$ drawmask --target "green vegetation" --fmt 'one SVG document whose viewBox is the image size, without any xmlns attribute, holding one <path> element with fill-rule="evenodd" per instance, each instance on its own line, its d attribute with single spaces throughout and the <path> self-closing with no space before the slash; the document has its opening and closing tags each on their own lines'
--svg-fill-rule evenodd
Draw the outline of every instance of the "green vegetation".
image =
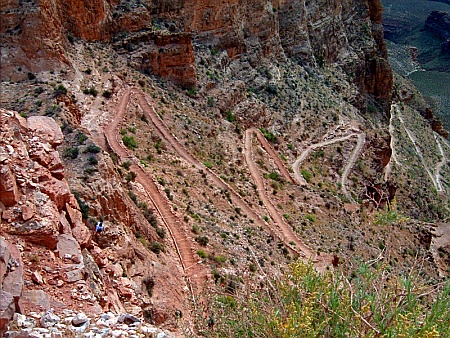
<svg viewBox="0 0 450 338">
<path fill-rule="evenodd" d="M 123 135 L 122 138 L 122 140 L 125 146 L 130 149 L 133 150 L 137 148 L 138 148 L 138 143 L 134 138 L 133 136 Z"/>
<path fill-rule="evenodd" d="M 211 169 L 213 166 L 212 162 L 210 161 L 205 161 L 204 164 L 207 168 Z"/>
<path fill-rule="evenodd" d="M 315 217 L 313 215 L 307 214 L 305 216 L 306 219 L 313 223 L 315 222 Z"/>
<path fill-rule="evenodd" d="M 155 253 L 158 254 L 161 252 L 165 252 L 165 249 L 163 244 L 159 242 L 155 241 L 152 241 L 150 245 L 150 250 Z"/>
<path fill-rule="evenodd" d="M 226 118 L 228 122 L 234 122 L 236 120 L 235 115 L 230 111 L 228 111 L 226 112 L 227 116 Z"/>
<path fill-rule="evenodd" d="M 54 93 L 54 97 L 58 97 L 62 95 L 66 95 L 67 93 L 67 87 L 66 89 L 64 85 L 63 85 L 61 84 L 56 87 L 55 86 Z"/>
<path fill-rule="evenodd" d="M 79 154 L 79 150 L 78 147 L 67 147 L 69 148 L 65 148 L 62 153 L 62 156 L 68 158 L 75 159 L 77 158 Z"/>
<path fill-rule="evenodd" d="M 440 287 L 421 285 L 413 275 L 399 276 L 363 263 L 357 268 L 345 274 L 339 269 L 319 274 L 312 265 L 298 261 L 291 264 L 290 270 L 279 279 L 268 281 L 264 288 L 253 287 L 249 284 L 241 288 L 234 288 L 232 293 L 224 286 L 221 293 L 215 295 L 209 312 L 218 314 L 213 331 L 201 319 L 202 331 L 209 337 L 388 337 L 447 337 L 450 318 L 450 282 Z"/>
<path fill-rule="evenodd" d="M 83 144 L 88 138 L 84 133 L 80 132 L 76 135 L 77 141 L 79 144 Z"/>
<path fill-rule="evenodd" d="M 199 236 L 195 238 L 195 241 L 201 245 L 201 246 L 205 246 L 207 245 L 209 241 L 208 237 L 204 236 Z"/>
<path fill-rule="evenodd" d="M 313 174 L 307 170 L 306 169 L 302 169 L 301 172 L 301 174 L 306 181 L 306 182 L 310 183 L 311 179 L 313 176 Z"/>
<path fill-rule="evenodd" d="M 62 110 L 60 106 L 56 104 L 53 105 L 49 107 L 45 110 L 45 116 L 47 116 L 51 117 L 58 113 Z"/>
<path fill-rule="evenodd" d="M 203 250 L 197 250 L 197 254 L 200 258 L 205 259 L 208 257 L 207 253 Z"/>
<path fill-rule="evenodd" d="M 408 219 L 407 218 L 401 215 L 401 214 L 397 209 L 397 207 L 395 199 L 389 205 L 384 208 L 384 210 L 378 210 L 376 214 L 375 215 L 375 223 L 378 225 L 386 225 L 404 222 Z"/>
<path fill-rule="evenodd" d="M 95 97 L 98 95 L 98 91 L 94 88 L 96 87 L 89 87 L 91 88 L 87 88 L 83 90 L 83 93 L 87 95 L 91 95 Z"/>
<path fill-rule="evenodd" d="M 219 255 L 214 257 L 214 261 L 218 263 L 218 264 L 222 264 L 226 262 L 227 258 L 225 256 Z"/>
<path fill-rule="evenodd" d="M 272 143 L 278 143 L 278 140 L 276 136 L 271 132 L 263 128 L 260 128 L 261 133 L 262 133 L 267 140 Z"/>
<path fill-rule="evenodd" d="M 99 153 L 101 150 L 102 149 L 98 146 L 93 144 L 91 144 L 87 146 L 85 150 L 86 153 Z"/>
<path fill-rule="evenodd" d="M 127 170 L 130 170 L 131 163 L 130 161 L 126 161 L 122 163 L 121 166 Z"/>
<path fill-rule="evenodd" d="M 76 191 L 73 191 L 73 194 L 75 197 L 79 206 L 80 210 L 82 214 L 82 219 L 87 219 L 89 215 L 90 209 L 89 205 L 80 197 L 80 193 Z"/>
</svg>

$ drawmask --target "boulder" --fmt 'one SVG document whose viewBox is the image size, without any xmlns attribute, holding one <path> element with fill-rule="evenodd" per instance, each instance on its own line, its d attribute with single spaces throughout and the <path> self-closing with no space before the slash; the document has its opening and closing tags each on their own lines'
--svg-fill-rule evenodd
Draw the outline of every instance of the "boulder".
<svg viewBox="0 0 450 338">
<path fill-rule="evenodd" d="M 14 298 L 11 294 L 0 289 L 0 336 L 3 337 L 6 331 L 7 325 L 12 318 L 14 314 L 15 310 L 15 303 Z"/>
<path fill-rule="evenodd" d="M 59 145 L 64 141 L 64 136 L 58 124 L 54 119 L 50 117 L 40 116 L 32 116 L 27 119 L 28 124 L 28 128 L 33 131 L 35 135 L 39 137 L 42 141 L 47 142 L 53 146 Z"/>
<path fill-rule="evenodd" d="M 26 290 L 28 291 L 23 291 L 18 303 L 20 312 L 23 313 L 38 312 L 45 311 L 50 309 L 50 297 L 42 290 Z"/>
<path fill-rule="evenodd" d="M 8 165 L 0 165 L 0 202 L 7 206 L 12 206 L 18 203 L 20 197 L 19 193 L 14 174 L 11 170 Z"/>
<path fill-rule="evenodd" d="M 41 316 L 40 323 L 43 328 L 47 328 L 52 327 L 59 323 L 61 319 L 59 319 L 61 318 L 53 313 L 53 309 L 49 309 L 42 317 Z"/>
<path fill-rule="evenodd" d="M 22 292 L 23 282 L 23 264 L 21 260 L 21 256 L 19 251 L 16 246 L 8 242 L 1 240 L 0 245 L 0 252 L 3 251 L 3 258 L 0 258 L 0 265 L 3 265 L 2 260 L 9 256 L 8 262 L 7 263 L 6 272 L 0 280 L 3 279 L 1 287 L 4 291 L 12 295 L 16 301 L 19 299 Z M 5 268 L 0 268 L 3 272 L 4 269 Z M 8 255 L 7 250 L 9 253 Z"/>
<path fill-rule="evenodd" d="M 31 274 L 32 281 L 39 285 L 43 285 L 44 283 L 42 276 L 38 271 L 33 271 Z"/>
<path fill-rule="evenodd" d="M 61 258 L 70 257 L 73 261 L 75 256 L 77 259 L 78 262 L 82 262 L 82 255 L 81 251 L 80 246 L 73 236 L 69 234 L 63 234 L 59 236 L 58 237 L 58 241 L 57 245 L 58 255 Z"/>
<path fill-rule="evenodd" d="M 87 322 L 89 322 L 89 318 L 85 315 L 87 314 L 80 312 L 82 313 L 78 313 L 72 320 L 72 325 L 77 327 L 81 326 Z"/>
</svg>

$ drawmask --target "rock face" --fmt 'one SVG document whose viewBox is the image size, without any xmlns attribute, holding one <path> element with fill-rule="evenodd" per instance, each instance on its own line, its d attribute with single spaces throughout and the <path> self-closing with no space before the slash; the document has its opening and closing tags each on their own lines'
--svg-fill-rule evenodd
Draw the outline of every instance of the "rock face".
<svg viewBox="0 0 450 338">
<path fill-rule="evenodd" d="M 33 117 L 28 120 L 23 119 L 17 113 L 0 110 L 2 125 L 0 130 L 1 134 L 0 151 L 2 155 L 1 171 L 2 181 L 0 188 L 0 201 L 5 207 L 2 213 L 3 222 L 0 228 L 4 231 L 23 237 L 52 249 L 57 246 L 60 224 L 60 212 L 68 208 L 78 211 L 78 205 L 74 197 L 71 193 L 67 182 L 64 178 L 63 166 L 56 148 L 63 141 L 63 136 L 57 124 L 53 119 L 46 117 Z M 74 226 L 85 226 L 79 222 Z"/>
<path fill-rule="evenodd" d="M 261 0 L 232 0 L 213 3 L 201 0 L 191 1 L 132 1 L 124 3 L 117 0 L 103 0 L 87 1 L 76 0 L 52 2 L 48 0 L 43 0 L 35 4 L 15 1 L 3 2 L 0 11 L 4 19 L 0 31 L 0 35 L 6 43 L 2 51 L 7 56 L 3 66 L 7 71 L 2 73 L 2 79 L 18 79 L 26 77 L 26 71 L 35 71 L 55 68 L 54 61 L 62 65 L 67 62 L 64 51 L 68 44 L 67 37 L 60 33 L 63 27 L 70 35 L 90 41 L 120 39 L 117 34 L 123 32 L 144 32 L 149 29 L 160 30 L 165 34 L 147 34 L 145 40 L 153 42 L 143 49 L 139 49 L 134 57 L 140 69 L 168 78 L 186 87 L 196 84 L 192 41 L 210 47 L 214 50 L 225 50 L 231 59 L 245 55 L 252 67 L 257 67 L 266 58 L 281 61 L 288 57 L 305 64 L 319 65 L 325 62 L 340 62 L 353 78 L 361 93 L 360 101 L 354 103 L 363 110 L 367 100 L 366 95 L 373 97 L 383 109 L 387 110 L 392 84 L 391 70 L 387 61 L 381 21 L 382 9 L 381 0 L 347 0 L 335 1 L 331 4 L 327 1 L 286 0 L 269 2 Z M 128 43 L 128 52 L 133 54 L 137 46 Z M 18 72 L 16 67 L 21 67 L 22 71 Z M 152 20 L 157 23 L 152 26 Z"/>
<path fill-rule="evenodd" d="M 125 40 L 119 44 L 125 49 L 129 49 L 136 45 L 142 45 L 144 46 L 133 52 L 133 66 L 146 74 L 154 74 L 160 76 L 180 85 L 185 88 L 196 87 L 195 59 L 192 41 L 192 34 L 188 33 L 171 33 L 145 32 L 142 34 L 138 34 L 129 39 Z"/>
<path fill-rule="evenodd" d="M 429 14 L 425 23 L 424 29 L 432 33 L 437 37 L 442 40 L 446 40 L 450 38 L 450 17 L 449 13 L 440 11 L 434 11 Z"/>
<path fill-rule="evenodd" d="M 441 53 L 445 55 L 450 55 L 450 16 L 448 12 L 434 11 L 429 14 L 425 23 L 424 29 L 434 35 L 438 38 L 443 41 L 441 47 Z"/>
</svg>

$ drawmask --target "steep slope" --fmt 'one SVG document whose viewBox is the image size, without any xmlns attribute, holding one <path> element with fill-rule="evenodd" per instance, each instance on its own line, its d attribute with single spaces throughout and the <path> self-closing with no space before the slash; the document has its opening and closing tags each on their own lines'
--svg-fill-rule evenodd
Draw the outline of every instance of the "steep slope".
<svg viewBox="0 0 450 338">
<path fill-rule="evenodd" d="M 250 285 L 263 287 L 268 275 L 278 275 L 293 259 L 311 259 L 319 271 L 340 265 L 351 268 L 355 261 L 378 262 L 383 259 L 392 274 L 406 274 L 420 261 L 422 277 L 431 283 L 445 275 L 445 247 L 431 235 L 445 233 L 449 212 L 450 149 L 445 140 L 435 134 L 418 112 L 427 112 L 421 96 L 398 76 L 394 85 L 382 34 L 380 1 L 361 1 L 259 1 L 97 1 L 87 1 L 20 3 L 2 2 L 1 11 L 8 19 L 1 24 L 2 56 L 1 106 L 18 112 L 8 113 L 4 131 L 11 140 L 22 139 L 23 144 L 4 143 L 5 162 L 17 163 L 8 146 L 33 149 L 34 139 L 15 127 L 42 118 L 51 122 L 59 141 L 44 150 L 53 153 L 58 166 L 45 162 L 44 166 L 55 173 L 30 178 L 31 182 L 57 182 L 64 198 L 49 198 L 49 203 L 58 216 L 48 233 L 22 227 L 28 222 L 17 211 L 24 202 L 18 198 L 38 188 L 21 187 L 22 177 L 15 163 L 2 171 L 6 184 L 1 185 L 2 235 L 11 245 L 30 247 L 30 255 L 21 254 L 23 262 L 32 265 L 66 241 L 66 235 L 72 234 L 78 244 L 73 246 L 86 273 L 76 274 L 78 280 L 58 282 L 57 277 L 38 283 L 27 276 L 16 296 L 20 299 L 30 291 L 41 290 L 63 304 L 59 288 L 68 288 L 78 282 L 92 301 L 85 312 L 126 312 L 180 333 L 197 329 L 194 322 L 209 317 L 206 304 L 219 284 L 231 294 Z M 37 25 L 35 42 L 27 45 L 31 32 L 23 28 L 31 23 Z M 93 230 L 99 220 L 105 224 L 105 232 L 96 235 Z M 36 264 L 36 271 L 47 276 L 46 267 Z M 81 227 L 76 229 L 68 217 L 74 217 Z M 69 264 L 59 256 L 54 264 Z M 39 58 L 28 58 L 37 50 L 41 52 Z M 51 48 L 48 41 L 61 43 Z M 434 222 L 440 227 L 431 232 Z"/>
</svg>

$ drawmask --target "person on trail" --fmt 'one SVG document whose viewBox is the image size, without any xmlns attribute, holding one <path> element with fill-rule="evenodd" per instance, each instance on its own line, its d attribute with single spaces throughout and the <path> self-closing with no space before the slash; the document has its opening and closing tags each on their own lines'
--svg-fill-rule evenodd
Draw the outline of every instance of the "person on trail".
<svg viewBox="0 0 450 338">
<path fill-rule="evenodd" d="M 215 323 L 214 317 L 211 315 L 210 315 L 207 323 L 208 327 L 211 331 L 214 331 L 214 327 Z"/>
<path fill-rule="evenodd" d="M 97 233 L 99 233 L 103 232 L 104 228 L 103 222 L 97 222 L 95 229 L 96 234 Z"/>
</svg>

